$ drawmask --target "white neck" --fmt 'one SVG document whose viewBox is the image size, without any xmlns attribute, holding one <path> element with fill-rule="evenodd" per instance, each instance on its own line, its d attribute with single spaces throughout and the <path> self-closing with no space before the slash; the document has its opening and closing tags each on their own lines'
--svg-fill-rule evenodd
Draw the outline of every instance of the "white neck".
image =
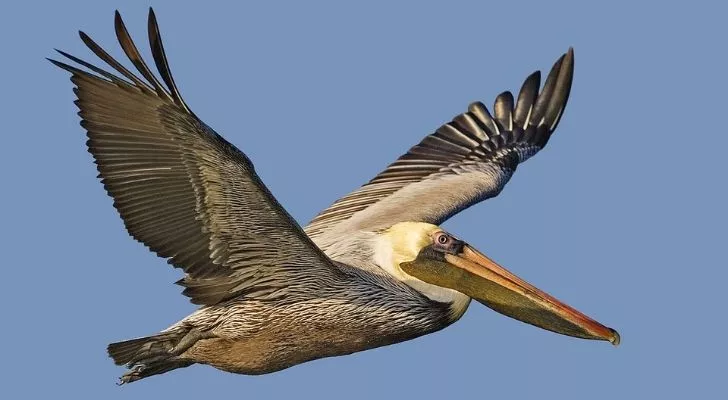
<svg viewBox="0 0 728 400">
<path fill-rule="evenodd" d="M 374 236 L 374 259 L 375 263 L 392 276 L 416 290 L 430 299 L 434 301 L 445 303 L 451 303 L 451 308 L 454 314 L 458 317 L 464 313 L 471 300 L 469 296 L 455 290 L 434 285 L 423 281 L 408 274 L 401 269 L 399 265 L 403 262 L 410 261 L 403 259 L 394 253 L 390 242 L 380 236 Z"/>
</svg>

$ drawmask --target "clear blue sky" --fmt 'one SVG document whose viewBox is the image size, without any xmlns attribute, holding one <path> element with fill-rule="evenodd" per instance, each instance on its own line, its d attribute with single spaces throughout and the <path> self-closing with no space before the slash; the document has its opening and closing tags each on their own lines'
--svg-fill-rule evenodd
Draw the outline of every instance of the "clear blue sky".
<svg viewBox="0 0 728 400">
<path fill-rule="evenodd" d="M 105 355 L 106 343 L 157 332 L 195 309 L 172 283 L 181 275 L 128 236 L 97 179 L 76 114 L 69 76 L 44 60 L 56 47 L 93 60 L 75 33 L 82 28 L 117 57 L 123 55 L 113 36 L 113 10 L 119 6 L 133 37 L 145 44 L 148 2 L 12 2 L 1 15 L 3 144 L 0 148 L 3 255 L 0 391 L 3 398 L 46 398 L 74 394 L 76 398 L 306 398 L 359 399 L 404 397 L 409 398 L 701 398 L 716 392 L 725 377 L 726 188 L 726 39 L 725 9 L 695 1 L 677 5 L 611 1 L 598 5 L 506 1 L 397 6 L 385 3 L 351 6 L 327 4 L 206 5 L 153 0 L 173 72 L 188 104 L 206 122 L 247 153 L 274 194 L 303 223 L 335 199 L 363 183 L 401 153 L 477 99 L 489 104 L 502 89 L 518 90 L 523 79 L 535 69 L 547 69 L 570 45 L 575 47 L 576 67 L 572 96 L 557 133 L 542 152 L 522 166 L 500 196 L 465 211 L 444 226 L 528 280 L 622 333 L 621 347 L 563 337 L 511 320 L 474 303 L 460 322 L 440 332 L 412 341 L 344 357 L 314 361 L 269 376 L 244 377 L 197 365 L 120 388 L 113 385 L 121 372 Z"/>
</svg>

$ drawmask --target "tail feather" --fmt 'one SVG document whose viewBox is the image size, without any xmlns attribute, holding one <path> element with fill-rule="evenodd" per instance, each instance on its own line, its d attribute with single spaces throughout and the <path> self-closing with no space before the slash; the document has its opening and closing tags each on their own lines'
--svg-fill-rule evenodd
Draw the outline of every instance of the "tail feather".
<svg viewBox="0 0 728 400">
<path fill-rule="evenodd" d="M 163 373 L 178 368 L 187 367 L 195 362 L 181 358 L 173 350 L 185 334 L 181 332 L 164 332 L 156 335 L 128 340 L 109 344 L 107 350 L 116 365 L 125 365 L 130 369 L 120 379 L 120 384 L 129 383 L 150 376 Z"/>
<path fill-rule="evenodd" d="M 114 361 L 116 365 L 125 365 L 139 361 L 148 358 L 165 354 L 174 347 L 174 342 L 178 335 L 162 334 L 152 336 L 139 338 L 109 344 L 107 348 L 108 354 Z"/>
<path fill-rule="evenodd" d="M 183 368 L 194 364 L 194 362 L 181 360 L 170 359 L 162 361 L 155 362 L 148 364 L 139 364 L 131 369 L 121 377 L 119 379 L 119 385 L 133 382 L 151 376 L 164 373 L 179 368 Z"/>
</svg>

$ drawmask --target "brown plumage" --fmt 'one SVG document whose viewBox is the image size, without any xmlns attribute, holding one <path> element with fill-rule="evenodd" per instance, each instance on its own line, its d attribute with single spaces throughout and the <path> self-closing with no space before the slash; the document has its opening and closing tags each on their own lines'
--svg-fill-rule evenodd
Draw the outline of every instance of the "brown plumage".
<svg viewBox="0 0 728 400">
<path fill-rule="evenodd" d="M 260 296 L 275 296 L 275 292 L 285 287 L 288 280 L 298 280 L 316 285 L 325 284 L 313 281 L 334 279 L 339 272 L 287 214 L 259 179 L 247 157 L 189 112 L 175 87 L 165 89 L 142 60 L 117 11 L 115 21 L 116 31 L 122 48 L 152 87 L 148 86 L 111 58 L 84 33 L 80 36 L 93 52 L 124 76 L 133 81 L 132 85 L 104 74 L 108 81 L 59 62 L 54 63 L 72 72 L 83 126 L 88 132 L 88 148 L 93 155 L 105 188 L 114 199 L 114 205 L 121 215 L 130 234 L 173 265 L 184 270 L 187 276 L 178 283 L 186 288 L 184 293 L 196 304 L 214 304 L 227 299 L 253 292 Z M 150 39 L 154 56 L 169 84 L 173 84 L 159 36 L 154 13 L 150 12 Z M 267 250 L 269 243 L 278 243 L 294 251 L 289 253 Z M 313 265 L 302 272 L 298 265 Z"/>
<path fill-rule="evenodd" d="M 494 118 L 480 102 L 426 138 L 362 188 L 340 200 L 313 220 L 305 232 L 275 199 L 256 174 L 251 160 L 190 112 L 172 78 L 154 13 L 149 9 L 149 41 L 160 82 L 138 52 L 117 11 L 114 26 L 121 47 L 141 76 L 134 75 L 81 31 L 81 40 L 119 75 L 113 74 L 59 50 L 60 54 L 91 72 L 51 59 L 54 64 L 70 72 L 88 142 L 103 184 L 131 236 L 184 272 L 183 293 L 202 308 L 157 335 L 110 344 L 107 350 L 116 363 L 131 368 L 121 380 L 125 383 L 199 362 L 227 371 L 249 374 L 269 373 L 313 359 L 350 353 L 409 339 L 443 328 L 461 317 L 471 298 L 454 290 L 433 285 L 406 274 L 391 260 L 408 261 L 430 254 L 439 261 L 446 257 L 427 246 L 440 231 L 435 225 L 467 206 L 498 193 L 518 165 L 545 145 L 564 110 L 573 74 L 573 55 L 571 51 L 556 62 L 540 95 L 538 72 L 528 77 L 516 102 L 507 91 L 496 98 Z M 581 337 L 601 338 L 590 324 Z M 413 234 L 419 247 L 407 246 Z"/>
</svg>

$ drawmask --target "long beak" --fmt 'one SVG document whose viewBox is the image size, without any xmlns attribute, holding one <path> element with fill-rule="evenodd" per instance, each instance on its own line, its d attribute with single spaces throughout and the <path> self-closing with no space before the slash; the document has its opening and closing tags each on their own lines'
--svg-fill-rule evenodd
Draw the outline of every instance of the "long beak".
<svg viewBox="0 0 728 400">
<path fill-rule="evenodd" d="M 401 264 L 405 271 L 427 282 L 456 290 L 473 298 L 497 312 L 513 318 L 557 333 L 580 338 L 609 341 L 614 345 L 619 345 L 620 337 L 616 330 L 606 327 L 578 311 L 542 291 L 513 274 L 470 246 L 465 245 L 460 253 L 456 255 L 448 254 L 444 256 L 446 262 L 421 259 Z"/>
<path fill-rule="evenodd" d="M 537 288 L 513 274 L 467 244 L 459 255 L 445 255 L 445 260 L 475 276 L 475 280 L 462 289 L 472 293 L 463 292 L 489 307 L 505 315 L 548 330 L 575 337 L 608 341 L 615 345 L 619 345 L 620 337 L 617 331 L 601 324 Z"/>
</svg>

